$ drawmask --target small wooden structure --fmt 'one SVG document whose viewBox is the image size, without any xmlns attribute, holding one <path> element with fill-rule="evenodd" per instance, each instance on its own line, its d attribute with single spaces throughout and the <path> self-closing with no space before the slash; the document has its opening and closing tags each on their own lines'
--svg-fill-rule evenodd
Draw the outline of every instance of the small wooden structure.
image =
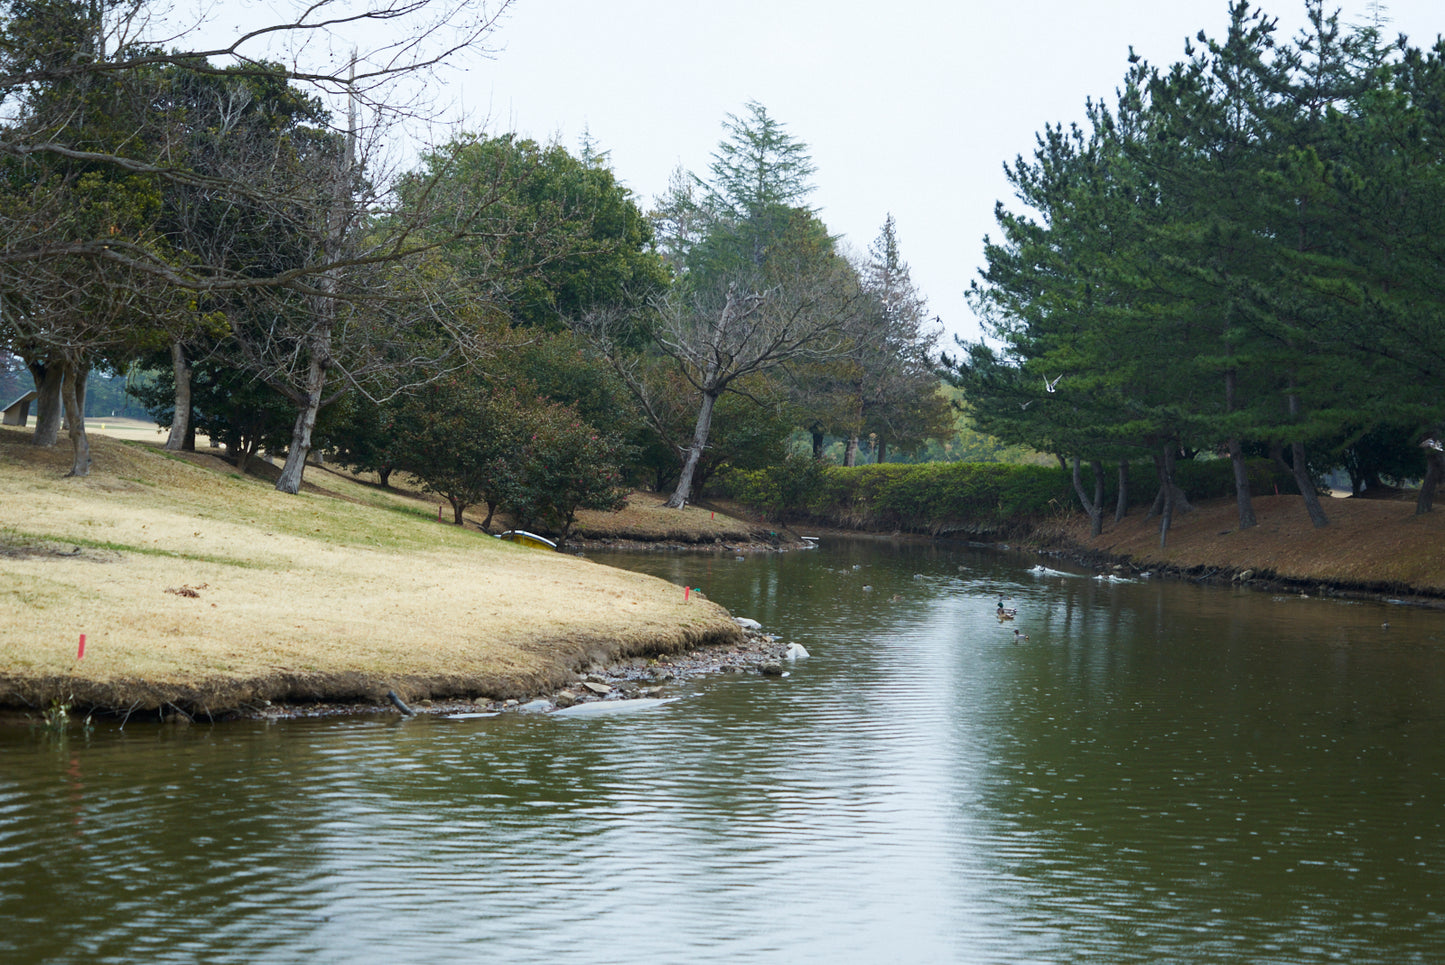
<svg viewBox="0 0 1445 965">
<path fill-rule="evenodd" d="M 36 390 L 32 389 L 5 407 L 0 415 L 0 425 L 25 427 L 28 423 L 31 402 L 36 399 L 38 394 Z"/>
</svg>

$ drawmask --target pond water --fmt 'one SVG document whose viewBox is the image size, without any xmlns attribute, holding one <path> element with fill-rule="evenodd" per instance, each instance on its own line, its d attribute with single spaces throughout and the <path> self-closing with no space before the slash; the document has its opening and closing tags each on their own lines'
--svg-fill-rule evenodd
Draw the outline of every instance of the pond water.
<svg viewBox="0 0 1445 965">
<path fill-rule="evenodd" d="M 1035 559 L 968 547 L 838 540 L 813 551 L 745 557 L 663 554 L 593 556 L 690 586 L 811 652 L 785 678 L 729 675 L 682 685 L 625 713 L 398 719 L 392 717 L 184 726 L 103 723 L 57 735 L 12 727 L 0 732 L 0 962 L 20 963 L 478 962 L 1207 962 L 1439 962 L 1445 944 L 1445 613 L 1158 581 L 1110 582 L 1062 565 L 1038 572 Z M 1002 594 L 1019 616 L 1001 624 L 994 611 Z"/>
</svg>

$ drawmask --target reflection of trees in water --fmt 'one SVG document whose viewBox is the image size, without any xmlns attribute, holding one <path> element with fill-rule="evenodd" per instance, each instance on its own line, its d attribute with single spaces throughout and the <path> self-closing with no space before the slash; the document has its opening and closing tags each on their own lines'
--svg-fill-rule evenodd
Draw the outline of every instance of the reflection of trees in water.
<svg viewBox="0 0 1445 965">
<path fill-rule="evenodd" d="M 1143 944 L 1166 958 L 1169 946 L 1185 947 L 1180 931 L 1232 929 L 1231 961 L 1293 955 L 1321 929 L 1343 947 L 1375 952 L 1353 920 L 1372 917 L 1404 928 L 1403 948 L 1421 948 L 1412 909 L 1416 897 L 1436 887 L 1426 867 L 1439 862 L 1438 813 L 1445 802 L 1438 656 L 1392 634 L 1403 615 L 1416 632 L 1439 632 L 1441 618 L 1394 614 L 1389 632 L 1377 607 L 1175 583 L 1108 584 L 1096 580 L 1061 580 L 1040 594 L 1041 628 L 1015 668 L 1017 701 L 993 744 L 986 800 L 999 830 L 1028 844 L 1014 853 L 1008 868 L 1041 921 L 1073 908 L 1083 930 L 1107 945 L 1125 938 L 1118 923 L 1153 938 Z"/>
<path fill-rule="evenodd" d="M 634 566 L 690 586 L 813 652 L 786 680 L 736 676 L 697 684 L 700 695 L 627 720 L 508 717 L 477 721 L 361 719 L 208 727 L 100 726 L 87 742 L 74 728 L 63 745 L 0 732 L 1 917 L 45 926 L 0 932 L 5 960 L 166 957 L 185 939 L 240 960 L 286 957 L 277 949 L 350 949 L 390 928 L 397 943 L 430 949 L 483 936 L 513 950 L 578 928 L 611 930 L 633 904 L 673 925 L 760 914 L 791 901 L 788 933 L 818 937 L 841 907 L 865 944 L 891 915 L 939 932 L 965 919 L 1023 959 L 1116 961 L 1304 959 L 1304 941 L 1325 942 L 1352 960 L 1423 960 L 1442 861 L 1439 815 L 1445 805 L 1441 614 L 1163 582 L 1105 583 L 1089 576 L 1037 578 L 1026 571 L 1036 560 L 986 550 L 867 541 L 766 556 L 633 554 Z M 1006 625 L 992 615 L 1000 592 L 1021 612 Z"/>
</svg>

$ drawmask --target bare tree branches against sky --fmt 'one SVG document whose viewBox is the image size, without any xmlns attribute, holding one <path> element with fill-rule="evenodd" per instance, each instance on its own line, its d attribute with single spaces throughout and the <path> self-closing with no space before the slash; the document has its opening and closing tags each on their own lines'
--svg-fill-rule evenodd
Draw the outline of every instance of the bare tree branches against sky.
<svg viewBox="0 0 1445 965">
<path fill-rule="evenodd" d="M 705 172 L 727 114 L 756 99 L 810 147 L 818 190 L 809 198 L 829 227 L 862 251 L 890 211 L 895 216 L 901 249 L 917 284 L 949 331 L 974 337 L 978 330 L 962 294 L 982 263 L 982 237 L 996 232 L 991 216 L 995 200 L 1010 200 L 1001 165 L 1030 150 L 1044 123 L 1083 120 L 1085 97 L 1111 99 L 1127 68 L 1129 48 L 1160 67 L 1184 58 L 1184 43 L 1201 29 L 1218 36 L 1228 23 L 1227 0 L 988 0 L 949 4 L 926 0 L 734 0 L 726 4 L 681 3 L 671 0 L 516 0 L 493 37 L 499 52 L 461 76 L 466 107 L 492 130 L 515 129 L 540 140 L 555 137 L 574 152 L 585 133 L 646 205 L 663 192 L 676 165 Z M 1436 0 L 1387 0 L 1383 34 L 1407 33 L 1415 46 L 1428 47 L 1445 28 L 1445 8 Z M 1281 36 L 1291 39 L 1305 22 L 1303 0 L 1264 0 L 1263 9 L 1280 20 Z M 1341 0 L 1343 22 L 1366 23 L 1373 8 L 1366 0 Z"/>
</svg>

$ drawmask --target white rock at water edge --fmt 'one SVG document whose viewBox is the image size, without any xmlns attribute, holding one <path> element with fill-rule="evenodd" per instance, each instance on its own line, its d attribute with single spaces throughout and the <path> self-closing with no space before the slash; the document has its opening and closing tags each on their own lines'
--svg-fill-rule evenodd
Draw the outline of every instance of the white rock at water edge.
<svg viewBox="0 0 1445 965">
<path fill-rule="evenodd" d="M 763 626 L 757 621 L 749 618 L 739 617 L 734 617 L 735 622 L 743 629 L 752 630 L 760 630 Z"/>
<path fill-rule="evenodd" d="M 785 659 L 792 661 L 808 658 L 810 655 L 806 648 L 797 643 L 791 643 L 788 647 L 785 653 Z"/>
</svg>

